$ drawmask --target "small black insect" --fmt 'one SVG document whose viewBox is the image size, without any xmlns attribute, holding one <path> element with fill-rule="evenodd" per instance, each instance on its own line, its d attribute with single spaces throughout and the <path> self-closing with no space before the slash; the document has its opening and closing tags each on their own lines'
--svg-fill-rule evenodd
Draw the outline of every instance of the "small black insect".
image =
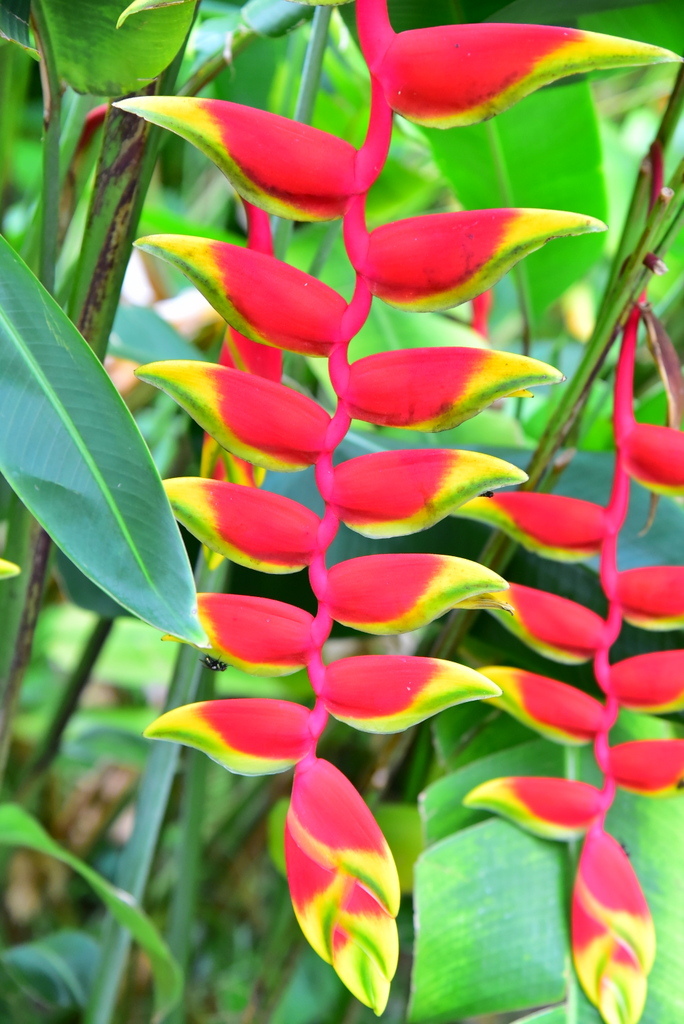
<svg viewBox="0 0 684 1024">
<path fill-rule="evenodd" d="M 619 841 L 619 844 L 628 858 L 630 857 L 630 853 L 626 843 L 623 841 Z"/>
<path fill-rule="evenodd" d="M 680 790 L 684 789 L 684 778 L 681 778 L 677 781 L 676 786 L 676 790 Z"/>
<path fill-rule="evenodd" d="M 480 497 L 488 498 L 492 498 L 494 496 L 494 492 L 492 491 L 486 491 L 481 494 L 480 493 Z"/>
<path fill-rule="evenodd" d="M 220 672 L 226 671 L 227 667 L 226 663 L 220 660 L 214 658 L 208 655 L 206 655 L 200 659 L 201 664 L 211 671 Z"/>
</svg>

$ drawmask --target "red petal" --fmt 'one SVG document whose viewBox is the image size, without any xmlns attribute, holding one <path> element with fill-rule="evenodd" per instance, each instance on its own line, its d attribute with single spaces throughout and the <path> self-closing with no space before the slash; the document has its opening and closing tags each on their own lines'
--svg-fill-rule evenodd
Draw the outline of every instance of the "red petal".
<svg viewBox="0 0 684 1024">
<path fill-rule="evenodd" d="M 620 787 L 645 795 L 654 796 L 671 796 L 681 792 L 684 788 L 684 740 L 666 739 L 662 740 L 643 740 L 624 743 L 610 749 L 610 769 Z"/>
<path fill-rule="evenodd" d="M 517 584 L 511 584 L 507 597 L 514 610 L 513 616 L 495 612 L 500 622 L 532 647 L 553 660 L 569 664 L 582 662 L 591 659 L 601 643 L 605 623 L 597 614 L 577 603 L 554 594 Z"/>
<path fill-rule="evenodd" d="M 422 348 L 384 352 L 363 358 L 352 364 L 348 388 L 345 398 L 351 416 L 379 425 L 434 431 L 450 429 L 474 415 L 495 400 L 534 385 L 559 382 L 563 376 L 549 365 L 518 355 L 473 348 Z"/>
<path fill-rule="evenodd" d="M 626 468 L 632 477 L 653 492 L 668 495 L 684 495 L 684 433 L 667 427 L 648 424 L 636 424 L 626 440 L 625 448 Z"/>
<path fill-rule="evenodd" d="M 632 624 L 648 630 L 667 630 L 676 628 L 684 624 L 684 566 L 651 566 L 624 571 L 619 574 L 618 595 L 622 605 L 625 619 Z"/>
<path fill-rule="evenodd" d="M 493 698 L 492 702 L 527 725 L 551 739 L 561 743 L 580 744 L 592 741 L 601 727 L 604 709 L 600 702 L 573 686 L 525 670 L 500 666 L 481 668 L 482 673 L 501 687 L 503 695 Z"/>
<path fill-rule="evenodd" d="M 632 710 L 654 713 L 667 713 L 684 709 L 684 650 L 654 652 L 636 656 L 614 664 L 611 668 L 611 689 L 622 706 Z"/>
<path fill-rule="evenodd" d="M 311 649 L 310 629 L 313 618 L 310 614 L 296 607 L 280 601 L 243 595 L 198 593 L 198 607 L 200 620 L 210 639 L 212 653 L 246 671 L 256 675 L 277 676 L 291 673 L 306 665 Z"/>
</svg>

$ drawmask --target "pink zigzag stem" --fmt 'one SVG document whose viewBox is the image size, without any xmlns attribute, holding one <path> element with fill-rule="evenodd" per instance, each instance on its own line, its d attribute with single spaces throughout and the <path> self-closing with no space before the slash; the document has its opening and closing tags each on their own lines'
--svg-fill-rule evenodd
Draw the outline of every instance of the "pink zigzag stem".
<svg viewBox="0 0 684 1024">
<path fill-rule="evenodd" d="M 316 745 L 327 723 L 328 713 L 321 698 L 325 677 L 322 649 L 331 632 L 333 621 L 327 603 L 328 574 L 327 553 L 337 533 L 340 521 L 332 505 L 334 481 L 333 454 L 349 430 L 351 419 L 345 397 L 348 391 L 350 371 L 348 355 L 349 344 L 366 322 L 371 307 L 372 297 L 369 284 L 357 269 L 353 296 L 341 320 L 338 336 L 329 358 L 329 374 L 338 402 L 326 434 L 324 450 L 315 464 L 315 477 L 318 490 L 325 504 L 325 511 L 318 530 L 315 554 L 309 568 L 309 580 L 319 605 L 311 629 L 312 650 L 307 666 L 310 682 L 318 698 L 308 721 L 312 741 L 308 755 L 296 766 L 296 772 L 303 772 L 316 760 Z M 355 172 L 358 193 L 344 218 L 343 231 L 345 247 L 352 266 L 356 269 L 365 261 L 369 240 L 365 217 L 366 194 L 382 169 L 389 149 L 393 115 L 377 80 L 371 75 L 371 112 L 366 138 L 356 157 Z M 357 18 L 362 50 L 370 66 L 368 49 L 374 48 L 391 33 L 384 0 L 358 0 Z"/>
</svg>

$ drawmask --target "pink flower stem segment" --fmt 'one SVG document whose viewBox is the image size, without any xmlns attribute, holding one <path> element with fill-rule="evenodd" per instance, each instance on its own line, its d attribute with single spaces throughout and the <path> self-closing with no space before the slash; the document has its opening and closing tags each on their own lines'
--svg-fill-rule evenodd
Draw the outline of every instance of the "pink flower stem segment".
<svg viewBox="0 0 684 1024">
<path fill-rule="evenodd" d="M 311 739 L 310 753 L 297 765 L 296 773 L 305 772 L 316 761 L 316 744 L 325 728 L 329 716 L 321 696 L 325 683 L 326 672 L 322 656 L 322 649 L 331 632 L 333 620 L 327 601 L 328 582 L 327 553 L 336 536 L 340 521 L 333 505 L 334 479 L 333 455 L 349 430 L 351 422 L 347 399 L 350 377 L 349 344 L 365 324 L 371 308 L 372 294 L 368 283 L 357 268 L 365 263 L 370 238 L 365 219 L 366 194 L 383 167 L 389 150 L 393 115 L 377 80 L 371 73 L 371 110 L 366 138 L 356 157 L 355 172 L 358 194 L 352 201 L 343 221 L 343 236 L 348 257 L 356 272 L 356 282 L 353 296 L 341 318 L 337 337 L 329 357 L 330 380 L 337 399 L 336 408 L 326 432 L 324 447 L 315 464 L 316 485 L 326 508 L 317 533 L 315 553 L 309 567 L 309 580 L 319 606 L 311 627 L 311 652 L 307 665 L 310 682 L 318 698 L 308 722 Z M 384 0 L 359 0 L 357 18 L 363 53 L 370 66 L 371 60 L 368 47 L 377 46 L 380 36 L 377 30 L 391 33 Z"/>
<path fill-rule="evenodd" d="M 609 733 L 617 718 L 620 703 L 612 691 L 609 651 L 619 636 L 623 619 L 622 607 L 618 592 L 619 581 L 617 555 L 619 534 L 626 519 L 629 502 L 630 479 L 625 466 L 624 447 L 634 424 L 632 401 L 634 365 L 640 310 L 634 307 L 625 326 L 617 368 L 614 392 L 614 432 L 616 444 L 616 457 L 611 497 L 605 513 L 605 530 L 600 559 L 600 580 L 609 604 L 608 613 L 601 640 L 594 659 L 595 678 L 607 697 L 600 729 L 595 738 L 594 749 L 597 762 L 604 776 L 600 814 L 593 827 L 594 831 L 602 831 L 606 814 L 614 799 L 616 785 L 610 769 Z"/>
</svg>

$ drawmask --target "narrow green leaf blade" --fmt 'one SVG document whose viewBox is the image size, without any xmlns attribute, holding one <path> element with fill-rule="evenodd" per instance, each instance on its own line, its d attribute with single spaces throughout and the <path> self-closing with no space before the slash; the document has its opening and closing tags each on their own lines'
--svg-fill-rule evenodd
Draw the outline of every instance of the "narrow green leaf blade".
<svg viewBox="0 0 684 1024">
<path fill-rule="evenodd" d="M 205 636 L 196 616 L 196 596 L 190 565 L 155 466 L 134 421 L 92 350 L 4 239 L 0 238 L 0 429 L 0 471 L 55 542 L 84 573 L 124 607 L 157 628 L 196 643 L 203 644 Z"/>
<path fill-rule="evenodd" d="M 157 1019 L 177 1003 L 182 987 L 182 978 L 180 969 L 154 925 L 129 894 L 113 886 L 92 868 L 55 842 L 35 819 L 18 805 L 6 804 L 0 806 L 0 845 L 26 847 L 55 858 L 69 866 L 84 878 L 106 905 L 118 922 L 128 929 L 149 956 L 155 982 L 155 999 Z"/>
</svg>

